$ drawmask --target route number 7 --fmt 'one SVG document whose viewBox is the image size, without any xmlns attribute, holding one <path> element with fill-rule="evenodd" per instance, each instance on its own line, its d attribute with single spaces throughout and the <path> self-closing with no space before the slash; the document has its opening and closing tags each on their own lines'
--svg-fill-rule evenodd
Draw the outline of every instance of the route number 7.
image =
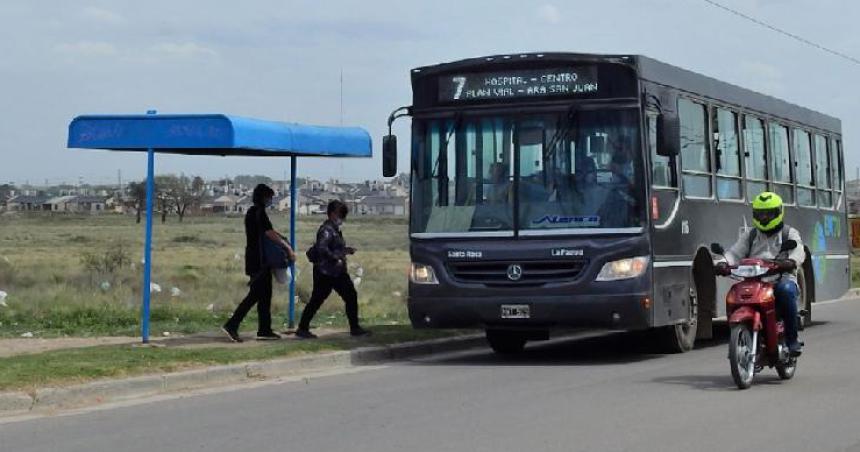
<svg viewBox="0 0 860 452">
<path fill-rule="evenodd" d="M 466 77 L 460 76 L 456 76 L 452 78 L 452 80 L 456 86 L 455 92 L 453 98 L 454 100 L 458 100 L 461 98 L 462 92 L 466 82 Z"/>
</svg>

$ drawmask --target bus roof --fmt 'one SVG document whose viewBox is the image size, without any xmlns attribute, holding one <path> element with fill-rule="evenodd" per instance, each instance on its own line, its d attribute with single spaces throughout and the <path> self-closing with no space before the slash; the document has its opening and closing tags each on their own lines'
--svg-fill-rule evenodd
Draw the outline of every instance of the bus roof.
<svg viewBox="0 0 860 452">
<path fill-rule="evenodd" d="M 545 52 L 486 56 L 415 68 L 412 72 L 413 79 L 466 70 L 496 70 L 508 66 L 521 66 L 541 61 L 547 64 L 558 63 L 615 63 L 630 66 L 636 70 L 640 79 L 657 84 L 671 87 L 685 92 L 723 102 L 824 130 L 841 135 L 841 121 L 834 117 L 769 96 L 641 55 L 624 55 Z"/>
<path fill-rule="evenodd" d="M 750 109 L 828 131 L 832 133 L 841 134 L 841 121 L 837 118 L 766 95 L 675 66 L 644 56 L 636 56 L 639 75 L 641 79 L 658 84 L 668 86 L 697 95 Z"/>
</svg>

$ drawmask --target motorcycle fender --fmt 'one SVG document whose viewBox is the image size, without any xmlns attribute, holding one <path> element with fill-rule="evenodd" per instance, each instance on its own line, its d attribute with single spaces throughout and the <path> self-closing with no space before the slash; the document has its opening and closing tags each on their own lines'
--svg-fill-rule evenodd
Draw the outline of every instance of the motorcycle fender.
<svg viewBox="0 0 860 452">
<path fill-rule="evenodd" d="M 751 323 L 754 331 L 758 331 L 762 329 L 761 317 L 760 313 L 754 309 L 746 306 L 742 306 L 731 313 L 731 314 L 728 320 L 730 324 Z"/>
</svg>

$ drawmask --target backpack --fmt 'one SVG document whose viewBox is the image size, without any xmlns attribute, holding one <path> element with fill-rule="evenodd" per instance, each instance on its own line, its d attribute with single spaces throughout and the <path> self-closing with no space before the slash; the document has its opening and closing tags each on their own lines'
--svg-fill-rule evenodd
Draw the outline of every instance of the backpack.
<svg viewBox="0 0 860 452">
<path fill-rule="evenodd" d="M 313 264 L 317 263 L 319 259 L 319 254 L 315 243 L 308 248 L 308 249 L 305 254 L 309 262 Z"/>
<path fill-rule="evenodd" d="M 748 256 L 751 251 L 755 240 L 759 232 L 757 228 L 752 228 L 747 240 L 748 252 L 747 250 Z M 781 238 L 781 244 L 790 239 L 789 238 L 790 226 L 784 223 L 781 232 L 780 230 Z"/>
</svg>

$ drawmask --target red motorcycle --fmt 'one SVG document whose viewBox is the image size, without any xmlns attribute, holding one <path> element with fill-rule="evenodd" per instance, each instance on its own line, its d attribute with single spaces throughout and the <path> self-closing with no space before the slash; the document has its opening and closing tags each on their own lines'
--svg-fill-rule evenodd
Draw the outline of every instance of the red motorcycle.
<svg viewBox="0 0 860 452">
<path fill-rule="evenodd" d="M 781 273 L 780 266 L 774 260 L 760 259 L 744 259 L 734 266 L 724 266 L 717 272 L 722 276 L 727 276 L 739 281 L 732 286 L 726 297 L 726 310 L 730 329 L 729 358 L 733 380 L 740 389 L 749 388 L 756 374 L 766 366 L 776 369 L 780 379 L 789 380 L 794 376 L 798 358 L 790 356 L 789 349 L 785 341 L 783 321 L 778 318 L 774 293 L 775 281 Z M 782 244 L 778 258 L 795 248 L 798 244 L 793 240 L 787 240 Z M 711 245 L 711 252 L 722 256 L 725 250 L 717 243 Z"/>
</svg>

